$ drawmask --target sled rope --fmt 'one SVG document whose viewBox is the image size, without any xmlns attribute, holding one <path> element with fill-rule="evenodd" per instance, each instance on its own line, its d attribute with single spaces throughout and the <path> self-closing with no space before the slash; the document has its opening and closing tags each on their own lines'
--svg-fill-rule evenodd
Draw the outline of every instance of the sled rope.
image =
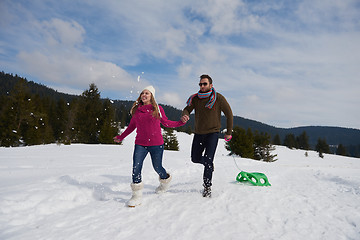
<svg viewBox="0 0 360 240">
<path fill-rule="evenodd" d="M 246 172 L 241 170 L 237 164 L 235 160 L 235 157 L 232 155 L 234 163 L 240 172 L 237 176 L 235 180 L 239 182 L 243 182 L 247 183 L 248 182 L 256 186 L 271 186 L 271 185 L 268 180 L 267 176 L 263 173 L 254 172 L 252 173 Z M 230 147 L 230 144 L 228 144 L 229 150 L 230 150 L 232 154 L 233 152 Z M 227 140 L 225 139 L 227 142 L 231 140 L 231 138 Z"/>
</svg>

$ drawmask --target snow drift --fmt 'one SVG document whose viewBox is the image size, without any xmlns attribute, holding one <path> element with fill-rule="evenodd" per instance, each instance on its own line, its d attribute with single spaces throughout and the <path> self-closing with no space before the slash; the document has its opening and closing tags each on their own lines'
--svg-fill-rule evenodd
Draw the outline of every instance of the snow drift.
<svg viewBox="0 0 360 240">
<path fill-rule="evenodd" d="M 181 151 L 165 151 L 163 163 L 165 168 L 173 174 L 172 186 L 166 194 L 155 194 L 155 189 L 158 185 L 158 177 L 152 168 L 149 155 L 145 161 L 143 171 L 144 193 L 142 206 L 134 208 L 126 208 L 126 202 L 131 196 L 130 184 L 134 133 L 124 141 L 123 145 L 88 145 L 76 144 L 67 146 L 49 145 L 13 148 L 0 148 L 0 239 L 171 239 L 315 239 L 360 239 L 360 159 L 325 154 L 324 159 L 319 158 L 316 152 L 309 151 L 307 158 L 304 150 L 291 150 L 277 145 L 275 152 L 279 161 L 268 163 L 229 156 L 224 146 L 224 141 L 220 139 L 215 160 L 215 170 L 213 180 L 213 196 L 209 199 L 201 197 L 203 168 L 190 162 L 190 151 L 192 136 L 184 133 L 177 133 Z M 264 172 L 268 177 L 272 187 L 258 187 L 235 182 L 235 178 L 240 171 L 236 164 L 246 172 Z"/>
</svg>

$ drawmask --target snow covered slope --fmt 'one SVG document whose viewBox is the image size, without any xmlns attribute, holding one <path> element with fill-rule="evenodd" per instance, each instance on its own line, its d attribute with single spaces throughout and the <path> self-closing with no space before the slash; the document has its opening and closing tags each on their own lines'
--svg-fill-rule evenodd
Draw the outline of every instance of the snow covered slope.
<svg viewBox="0 0 360 240">
<path fill-rule="evenodd" d="M 135 208 L 126 208 L 126 202 L 131 196 L 130 187 L 134 132 L 120 145 L 49 145 L 14 148 L 0 148 L 0 239 L 123 239 L 257 239 L 292 239 L 360 239 L 360 159 L 350 158 L 325 154 L 324 159 L 319 158 L 316 152 L 310 152 L 307 158 L 303 150 L 290 150 L 284 147 L 276 146 L 279 161 L 268 163 L 228 156 L 223 139 L 219 141 L 215 162 L 215 169 L 213 181 L 213 197 L 207 200 L 201 196 L 203 168 L 190 162 L 190 151 L 192 136 L 184 133 L 177 133 L 180 148 L 180 152 L 164 151 L 164 167 L 174 175 L 170 191 L 159 196 L 153 192 L 158 185 L 158 177 L 152 168 L 149 155 L 143 167 L 144 195 L 143 205 Z M 259 187 L 236 183 L 235 178 L 240 171 L 234 162 L 243 170 L 249 172 L 264 172 L 273 186 L 269 187 Z"/>
</svg>

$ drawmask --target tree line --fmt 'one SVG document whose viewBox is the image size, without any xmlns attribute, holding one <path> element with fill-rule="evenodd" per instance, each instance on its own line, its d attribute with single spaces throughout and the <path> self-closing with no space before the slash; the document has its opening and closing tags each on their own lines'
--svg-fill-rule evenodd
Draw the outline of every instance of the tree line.
<svg viewBox="0 0 360 240">
<path fill-rule="evenodd" d="M 227 150 L 229 150 L 231 155 L 234 154 L 242 157 L 269 162 L 273 162 L 277 160 L 275 155 L 270 153 L 275 149 L 271 142 L 271 138 L 269 134 L 261 132 L 256 131 L 254 132 L 249 128 L 246 130 L 238 126 L 235 126 L 232 134 L 232 138 L 228 143 L 227 141 L 225 146 Z"/>
<path fill-rule="evenodd" d="M 298 136 L 291 134 L 286 135 L 283 142 L 281 142 L 280 137 L 277 133 L 272 140 L 270 134 L 256 131 L 254 132 L 249 128 L 246 130 L 236 125 L 233 130 L 233 136 L 231 141 L 226 143 L 225 148 L 231 152 L 230 154 L 234 154 L 242 157 L 247 158 L 269 162 L 277 161 L 276 156 L 271 153 L 274 149 L 274 145 L 282 145 L 287 147 L 291 149 L 311 150 L 309 142 L 309 138 L 305 130 L 303 133 Z M 314 150 L 318 152 L 319 157 L 323 158 L 325 153 L 327 154 L 331 154 L 330 147 L 327 143 L 325 138 L 319 138 Z M 342 144 L 339 144 L 336 149 L 336 155 L 348 156 L 346 149 Z"/>
<path fill-rule="evenodd" d="M 113 143 L 112 137 L 117 134 L 121 128 L 127 126 L 131 118 L 129 111 L 132 105 L 133 101 L 125 101 L 102 99 L 98 88 L 93 84 L 79 96 L 63 94 L 35 83 L 29 82 L 25 79 L 1 72 L 0 101 L 0 146 L 15 146 L 45 144 L 57 142 L 66 144 L 77 143 Z M 271 156 L 272 145 L 283 145 L 293 149 L 299 149 L 310 150 L 309 137 L 305 131 L 298 136 L 287 134 L 282 142 L 278 133 L 273 138 L 267 133 L 253 131 L 250 127 L 247 131 L 235 126 L 233 134 L 233 139 L 228 146 L 228 150 L 241 156 L 262 160 L 271 161 L 275 160 L 275 156 Z M 345 156 L 349 155 L 346 147 L 341 144 L 334 146 L 329 146 L 324 138 L 319 138 L 314 150 L 323 153 L 334 153 Z M 178 150 L 179 148 L 176 136 L 171 130 L 165 128 L 164 133 L 165 149 Z M 170 106 L 163 105 L 167 116 L 171 119 L 179 119 L 181 111 Z M 177 130 L 191 134 L 193 131 L 191 117 L 189 123 Z M 355 145 L 355 151 L 359 150 Z"/>
<path fill-rule="evenodd" d="M 309 137 L 306 132 L 307 131 L 303 131 L 299 136 L 295 136 L 294 134 L 287 134 L 284 139 L 283 143 L 282 144 L 278 134 L 274 136 L 272 143 L 275 145 L 282 145 L 292 149 L 312 150 L 309 143 Z M 330 147 L 325 138 L 318 138 L 317 143 L 314 150 L 318 152 L 320 157 L 324 157 L 323 153 L 330 154 L 331 154 Z M 348 156 L 348 154 L 346 148 L 342 144 L 338 144 L 340 145 L 336 146 L 335 154 L 344 156 Z"/>
<path fill-rule="evenodd" d="M 0 118 L 0 146 L 8 147 L 13 146 L 45 144 L 57 142 L 66 144 L 75 143 L 113 143 L 113 137 L 118 133 L 119 127 L 119 122 L 116 118 L 115 111 L 109 99 L 101 100 L 99 91 L 95 84 L 91 84 L 88 90 L 84 91 L 80 97 L 67 101 L 63 99 L 55 100 L 49 97 L 41 97 L 37 94 L 32 94 L 27 86 L 25 80 L 20 80 L 8 94 L 1 97 Z"/>
<path fill-rule="evenodd" d="M 12 90 L 0 96 L 1 103 L 0 108 L 0 146 L 9 147 L 24 146 L 55 143 L 72 144 L 70 143 L 103 144 L 114 144 L 113 137 L 118 134 L 120 129 L 128 125 L 131 118 L 129 111 L 132 104 L 128 102 L 124 105 L 117 103 L 108 99 L 101 99 L 99 90 L 95 84 L 90 84 L 89 89 L 85 90 L 79 97 L 66 98 L 56 98 L 46 95 L 41 96 L 37 93 L 33 93 L 29 87 L 26 79 L 19 78 Z M 164 143 L 166 150 L 179 150 L 179 144 L 175 135 L 172 129 L 164 129 Z"/>
</svg>

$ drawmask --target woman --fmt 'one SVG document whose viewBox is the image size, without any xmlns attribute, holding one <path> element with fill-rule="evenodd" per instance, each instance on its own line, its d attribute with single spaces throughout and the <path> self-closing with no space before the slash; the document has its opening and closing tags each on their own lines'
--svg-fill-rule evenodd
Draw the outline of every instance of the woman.
<svg viewBox="0 0 360 240">
<path fill-rule="evenodd" d="M 141 93 L 137 100 L 133 105 L 131 111 L 132 118 L 126 130 L 120 135 L 114 137 L 114 141 L 119 143 L 127 136 L 137 128 L 133 158 L 132 181 L 131 186 L 132 192 L 132 196 L 128 203 L 128 207 L 134 207 L 141 204 L 143 184 L 141 176 L 141 172 L 144 160 L 147 154 L 150 153 L 154 170 L 159 174 L 160 185 L 156 188 L 156 193 L 166 192 L 169 186 L 172 176 L 162 167 L 162 160 L 164 148 L 164 143 L 161 131 L 160 122 L 163 126 L 173 128 L 183 126 L 187 120 L 183 119 L 176 122 L 168 120 L 162 107 L 157 104 L 155 98 L 155 90 L 153 86 L 147 86 Z"/>
</svg>

